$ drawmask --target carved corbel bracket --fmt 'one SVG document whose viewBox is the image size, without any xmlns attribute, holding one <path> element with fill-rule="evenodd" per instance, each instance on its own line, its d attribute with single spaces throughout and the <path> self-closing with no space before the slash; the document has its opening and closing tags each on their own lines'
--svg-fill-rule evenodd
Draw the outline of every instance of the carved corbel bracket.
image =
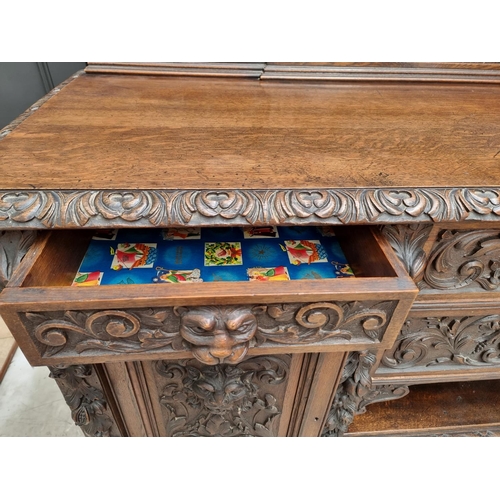
<svg viewBox="0 0 500 500">
<path fill-rule="evenodd" d="M 0 292 L 7 285 L 13 273 L 35 240 L 37 232 L 36 230 L 26 230 L 22 231 L 0 231 Z"/>
<path fill-rule="evenodd" d="M 407 225 L 390 225 L 382 227 L 382 231 L 405 267 L 408 273 L 416 282 L 420 281 L 426 267 L 427 256 L 423 248 L 432 228 L 432 225 L 418 224 L 411 224 Z"/>
<path fill-rule="evenodd" d="M 50 372 L 50 377 L 56 380 L 65 399 L 71 411 L 71 415 L 76 425 L 80 427 L 86 436 L 93 437 L 109 437 L 113 426 L 113 421 L 108 411 L 107 404 L 102 391 L 94 375 L 92 365 L 73 365 L 66 367 L 49 367 Z"/>
<path fill-rule="evenodd" d="M 408 394 L 409 390 L 407 386 L 397 386 L 393 385 L 373 386 L 371 372 L 377 359 L 376 353 L 368 351 L 350 353 L 340 383 L 327 419 L 322 437 L 339 437 L 346 433 L 355 416 L 366 412 L 366 406 L 373 403 L 398 399 Z"/>
</svg>

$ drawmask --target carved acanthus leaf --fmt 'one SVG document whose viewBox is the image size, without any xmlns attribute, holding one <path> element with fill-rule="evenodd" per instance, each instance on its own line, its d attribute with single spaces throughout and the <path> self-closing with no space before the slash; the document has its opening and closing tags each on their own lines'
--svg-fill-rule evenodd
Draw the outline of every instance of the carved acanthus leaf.
<svg viewBox="0 0 500 500">
<path fill-rule="evenodd" d="M 409 390 L 407 386 L 386 385 L 378 386 L 373 386 L 371 375 L 377 359 L 375 352 L 363 351 L 351 353 L 346 363 L 340 383 L 331 408 L 328 415 L 323 433 L 323 437 L 338 437 L 346 433 L 355 416 L 366 412 L 366 406 L 373 403 L 398 399 L 408 394 Z"/>
<path fill-rule="evenodd" d="M 308 304 L 280 304 L 267 306 L 266 313 L 259 318 L 257 338 L 259 342 L 270 341 L 282 344 L 302 344 L 318 342 L 328 339 L 332 341 L 339 340 L 379 340 L 384 331 L 393 308 L 395 304 L 391 302 L 376 303 L 372 302 L 320 302 Z"/>
<path fill-rule="evenodd" d="M 35 240 L 37 231 L 28 230 L 26 231 L 0 231 L 0 291 L 7 285 L 13 273 Z"/>
<path fill-rule="evenodd" d="M 441 234 L 430 255 L 428 264 L 424 274 L 425 284 L 436 289 L 455 289 L 462 288 L 476 284 L 487 290 L 496 290 L 500 284 L 500 230 L 467 230 L 445 231 Z"/>
<path fill-rule="evenodd" d="M 52 356 L 63 350 L 77 354 L 92 349 L 105 350 L 115 352 L 142 352 L 167 346 L 171 346 L 175 349 L 182 349 L 182 339 L 179 334 L 179 321 L 171 309 L 161 310 L 147 308 L 123 311 L 116 310 L 49 312 L 23 313 L 31 331 L 38 342 L 47 347 L 44 352 L 44 356 Z"/>
<path fill-rule="evenodd" d="M 383 227 L 382 231 L 395 251 L 397 255 L 405 266 L 408 273 L 416 282 L 420 280 L 425 268 L 426 262 L 426 254 L 422 248 L 432 228 L 432 225 L 414 224 L 409 225 L 388 225 Z"/>
<path fill-rule="evenodd" d="M 85 435 L 92 437 L 99 437 L 110 436 L 110 432 L 113 426 L 113 420 L 108 412 L 107 403 L 100 387 L 96 387 L 96 381 L 93 375 L 93 369 L 91 365 L 74 365 L 65 368 L 49 367 L 50 372 L 50 377 L 56 379 L 66 401 L 71 410 L 71 414 L 75 424 L 81 428 Z"/>
<path fill-rule="evenodd" d="M 500 315 L 490 315 L 486 316 L 429 318 L 408 318 L 393 348 L 385 352 L 381 363 L 383 367 L 400 370 L 409 369 L 416 367 L 431 367 L 439 365 L 463 365 L 483 367 L 500 364 Z"/>
</svg>

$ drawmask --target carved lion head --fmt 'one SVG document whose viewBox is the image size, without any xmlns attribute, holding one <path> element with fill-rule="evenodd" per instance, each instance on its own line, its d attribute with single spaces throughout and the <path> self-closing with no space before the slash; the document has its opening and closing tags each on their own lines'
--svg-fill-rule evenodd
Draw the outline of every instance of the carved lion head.
<svg viewBox="0 0 500 500">
<path fill-rule="evenodd" d="M 257 321 L 255 315 L 251 312 L 250 307 L 209 306 L 205 307 L 175 307 L 173 311 L 181 317 L 180 334 L 187 342 L 193 346 L 192 351 L 195 357 L 204 364 L 214 365 L 221 363 L 236 364 L 244 358 L 248 350 L 250 341 L 254 336 L 257 330 Z"/>
</svg>

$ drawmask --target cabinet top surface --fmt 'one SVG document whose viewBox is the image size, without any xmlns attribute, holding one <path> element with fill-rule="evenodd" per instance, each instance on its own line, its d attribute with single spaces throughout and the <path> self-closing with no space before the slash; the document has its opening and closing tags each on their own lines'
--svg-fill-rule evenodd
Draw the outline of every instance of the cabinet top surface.
<svg viewBox="0 0 500 500">
<path fill-rule="evenodd" d="M 71 82 L 0 141 L 0 188 L 8 190 L 221 189 L 300 189 L 359 188 L 500 187 L 500 85 L 409 84 L 313 84 L 201 78 L 165 78 L 142 76 L 116 76 L 84 74 Z"/>
</svg>

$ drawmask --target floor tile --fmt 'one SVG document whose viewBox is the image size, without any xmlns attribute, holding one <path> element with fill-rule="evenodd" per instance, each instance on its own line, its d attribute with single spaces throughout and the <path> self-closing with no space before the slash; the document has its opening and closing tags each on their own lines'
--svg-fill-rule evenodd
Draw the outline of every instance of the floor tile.
<svg viewBox="0 0 500 500">
<path fill-rule="evenodd" d="M 49 437 L 65 436 L 70 437 L 83 437 L 82 431 L 76 426 L 71 418 L 70 411 L 55 381 L 49 378 L 49 370 L 45 367 L 31 367 L 20 350 L 18 349 L 0 385 L 0 436 Z"/>
</svg>

